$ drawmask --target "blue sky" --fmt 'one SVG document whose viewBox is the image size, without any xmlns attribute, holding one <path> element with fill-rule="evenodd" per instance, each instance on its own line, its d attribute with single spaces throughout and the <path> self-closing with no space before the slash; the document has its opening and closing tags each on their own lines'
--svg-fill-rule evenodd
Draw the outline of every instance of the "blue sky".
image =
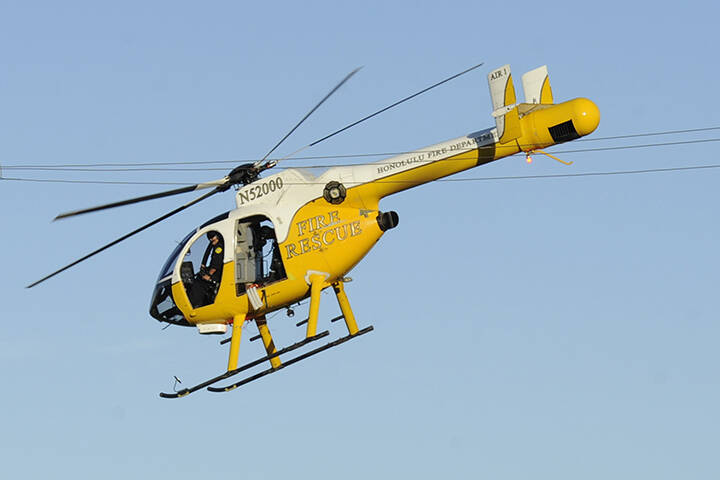
<svg viewBox="0 0 720 480">
<path fill-rule="evenodd" d="M 385 199 L 382 208 L 399 212 L 400 222 L 354 271 L 347 291 L 361 326 L 375 325 L 373 333 L 224 396 L 202 391 L 180 401 L 161 400 L 156 393 L 172 388 L 173 374 L 190 384 L 223 371 L 227 348 L 191 329 L 162 328 L 146 311 L 157 273 L 176 242 L 201 222 L 233 206 L 232 196 L 217 196 L 34 289 L 24 285 L 192 198 L 174 198 L 51 224 L 56 213 L 160 190 L 166 186 L 50 183 L 0 181 L 3 211 L 0 356 L 1 406 L 0 470 L 5 478 L 199 476 L 354 478 L 380 477 L 545 479 L 716 478 L 720 391 L 718 365 L 718 168 L 679 172 L 547 179 L 438 182 Z M 494 125 L 485 74 L 509 62 L 518 81 L 521 73 L 547 63 L 556 101 L 586 96 L 598 104 L 603 119 L 594 137 L 718 127 L 715 2 L 691 2 L 669 8 L 630 3 L 524 2 L 314 2 L 243 5 L 238 2 L 22 2 L 0 1 L 0 166 L 4 177 L 191 183 L 222 177 L 232 162 L 198 170 L 99 173 L 14 170 L 9 166 L 241 160 L 262 157 L 347 71 L 365 67 L 281 147 L 285 154 L 422 88 L 482 61 L 486 66 L 316 147 L 311 155 L 342 155 L 412 150 Z M 459 175 L 464 178 L 624 171 L 717 164 L 715 142 L 658 147 L 557 154 L 575 163 L 569 167 L 539 156 L 532 165 L 515 156 Z M 718 131 L 569 144 L 550 151 L 719 138 Z M 280 344 L 291 344 L 304 334 L 282 313 L 269 322 Z M 240 361 L 259 357 L 262 347 L 245 336 Z M 336 316 L 337 307 L 331 294 L 323 295 L 322 318 Z"/>
</svg>

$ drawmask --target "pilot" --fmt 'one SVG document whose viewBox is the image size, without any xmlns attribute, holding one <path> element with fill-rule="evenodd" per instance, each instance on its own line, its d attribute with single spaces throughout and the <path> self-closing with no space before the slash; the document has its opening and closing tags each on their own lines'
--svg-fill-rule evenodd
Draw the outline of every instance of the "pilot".
<svg viewBox="0 0 720 480">
<path fill-rule="evenodd" d="M 223 264 L 223 259 L 224 255 L 223 250 L 223 243 L 222 238 L 219 233 L 215 231 L 207 232 L 207 237 L 210 241 L 203 256 L 202 269 L 203 270 L 202 279 L 209 282 L 220 283 Z"/>
</svg>

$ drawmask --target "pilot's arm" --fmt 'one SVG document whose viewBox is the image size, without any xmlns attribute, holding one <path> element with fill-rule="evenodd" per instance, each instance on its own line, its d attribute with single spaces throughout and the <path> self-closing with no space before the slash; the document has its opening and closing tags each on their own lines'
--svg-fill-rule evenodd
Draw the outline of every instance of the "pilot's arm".
<svg viewBox="0 0 720 480">
<path fill-rule="evenodd" d="M 223 262 L 223 250 L 222 245 L 218 244 L 213 248 L 210 260 L 210 264 L 206 274 L 202 277 L 204 280 L 211 281 L 217 272 L 219 272 L 222 266 Z"/>
</svg>

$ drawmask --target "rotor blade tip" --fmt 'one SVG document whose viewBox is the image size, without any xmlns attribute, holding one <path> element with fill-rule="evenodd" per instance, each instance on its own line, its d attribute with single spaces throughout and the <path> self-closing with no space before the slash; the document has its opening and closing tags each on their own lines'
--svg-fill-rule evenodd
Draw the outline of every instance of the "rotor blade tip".
<svg viewBox="0 0 720 480">
<path fill-rule="evenodd" d="M 58 214 L 52 221 L 54 221 L 65 219 L 70 217 L 76 215 L 76 212 L 66 212 Z"/>
</svg>

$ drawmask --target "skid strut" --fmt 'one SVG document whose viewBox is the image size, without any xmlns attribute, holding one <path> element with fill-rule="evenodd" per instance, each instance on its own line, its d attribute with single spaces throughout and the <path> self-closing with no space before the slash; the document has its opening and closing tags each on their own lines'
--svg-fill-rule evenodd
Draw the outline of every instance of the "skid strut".
<svg viewBox="0 0 720 480">
<path fill-rule="evenodd" d="M 271 368 L 250 376 L 233 384 L 222 387 L 215 387 L 209 386 L 208 390 L 214 392 L 227 392 L 277 371 L 288 366 L 360 336 L 373 330 L 373 325 L 358 331 L 357 324 L 344 289 L 344 284 L 340 281 L 332 284 L 342 315 L 331 319 L 331 322 L 344 318 L 348 331 L 348 335 L 286 361 L 281 364 L 278 359 L 278 366 L 273 362 Z M 324 278 L 319 275 L 312 275 L 310 278 L 311 296 L 309 318 L 297 324 L 299 326 L 307 322 L 306 339 L 312 338 L 315 334 L 319 309 L 320 295 Z"/>
<path fill-rule="evenodd" d="M 232 337 L 220 343 L 225 343 L 229 340 L 231 344 L 227 372 L 192 387 L 183 389 L 173 393 L 160 393 L 161 398 L 179 398 L 206 387 L 211 392 L 227 392 L 265 376 L 271 374 L 288 366 L 365 334 L 373 330 L 373 325 L 359 330 L 341 280 L 332 284 L 342 315 L 331 319 L 331 323 L 344 318 L 349 335 L 340 338 L 283 362 L 278 358 L 282 355 L 302 347 L 314 341 L 329 335 L 328 330 L 316 334 L 319 310 L 320 296 L 325 278 L 320 275 L 312 274 L 309 279 L 311 295 L 309 318 L 297 324 L 307 323 L 306 339 L 277 351 L 264 316 L 258 317 L 255 320 L 267 354 L 266 356 L 239 367 L 237 367 L 242 327 L 246 317 L 245 314 L 236 315 L 233 320 Z M 270 368 L 245 378 L 233 384 L 222 387 L 213 387 L 212 385 L 261 364 L 266 361 L 270 362 Z"/>
<path fill-rule="evenodd" d="M 281 367 L 281 362 L 278 356 L 272 356 L 277 351 L 274 344 L 272 337 L 268 328 L 265 316 L 263 316 L 256 319 L 256 322 L 268 356 L 270 357 L 270 361 L 272 368 L 276 369 Z"/>
</svg>

